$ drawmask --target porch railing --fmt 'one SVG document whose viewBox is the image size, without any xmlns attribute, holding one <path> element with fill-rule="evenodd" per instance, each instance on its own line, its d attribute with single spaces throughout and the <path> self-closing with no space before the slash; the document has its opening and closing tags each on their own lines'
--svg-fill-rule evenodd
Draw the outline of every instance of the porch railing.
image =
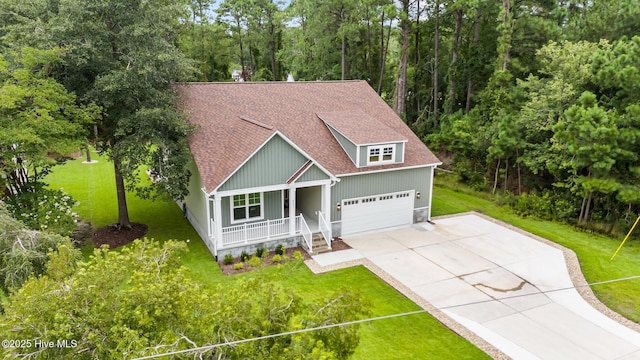
<svg viewBox="0 0 640 360">
<path fill-rule="evenodd" d="M 299 224 L 299 230 L 304 239 L 305 242 L 309 251 L 309 253 L 313 253 L 312 235 L 311 231 L 304 218 L 301 214 L 298 218 Z"/>
<path fill-rule="evenodd" d="M 331 229 L 330 225 L 327 222 L 325 218 L 323 213 L 320 211 L 318 211 L 318 223 L 319 229 L 323 236 L 326 242 L 329 249 L 331 249 L 331 237 L 332 239 Z"/>
<path fill-rule="evenodd" d="M 283 218 L 281 219 L 269 220 L 226 227 L 222 229 L 222 246 L 224 247 L 235 244 L 255 242 L 261 240 L 268 240 L 272 238 L 287 235 L 290 233 L 290 222 L 289 218 Z"/>
</svg>

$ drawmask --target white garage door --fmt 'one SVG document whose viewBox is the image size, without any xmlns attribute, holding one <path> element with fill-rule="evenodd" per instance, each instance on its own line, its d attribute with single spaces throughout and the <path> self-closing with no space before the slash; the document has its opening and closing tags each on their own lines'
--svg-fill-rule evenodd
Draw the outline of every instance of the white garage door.
<svg viewBox="0 0 640 360">
<path fill-rule="evenodd" d="M 343 200 L 341 205 L 342 217 L 342 235 L 346 235 L 366 231 L 395 226 L 407 225 L 413 222 L 414 195 L 415 190 L 397 193 L 376 195 L 367 197 Z"/>
</svg>

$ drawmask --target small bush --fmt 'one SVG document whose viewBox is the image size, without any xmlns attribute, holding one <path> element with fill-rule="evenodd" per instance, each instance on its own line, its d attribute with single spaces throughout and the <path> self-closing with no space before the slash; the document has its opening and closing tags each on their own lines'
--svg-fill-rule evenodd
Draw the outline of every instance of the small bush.
<svg viewBox="0 0 640 360">
<path fill-rule="evenodd" d="M 18 194 L 9 196 L 5 200 L 8 209 L 15 218 L 21 221 L 28 227 L 35 230 L 46 231 L 56 233 L 65 236 L 73 236 L 76 225 L 77 214 L 71 210 L 77 203 L 73 198 L 63 191 L 44 188 L 44 183 L 36 182 L 26 184 L 27 190 Z"/>
<path fill-rule="evenodd" d="M 234 258 L 232 254 L 228 253 L 224 256 L 223 262 L 225 265 L 229 265 L 233 263 Z"/>
<path fill-rule="evenodd" d="M 303 258 L 303 257 L 300 251 L 298 250 L 296 250 L 293 254 L 293 258 L 296 260 L 302 260 Z"/>
<path fill-rule="evenodd" d="M 249 265 L 252 267 L 257 267 L 261 265 L 262 263 L 262 258 L 257 256 L 253 256 L 249 261 Z"/>
<path fill-rule="evenodd" d="M 284 254 L 285 250 L 285 246 L 281 244 L 280 244 L 276 246 L 275 250 L 275 254 L 283 256 L 282 255 Z"/>
<path fill-rule="evenodd" d="M 280 263 L 282 260 L 282 258 L 280 254 L 276 254 L 272 259 L 272 262 L 275 263 Z"/>
<path fill-rule="evenodd" d="M 263 247 L 258 247 L 256 250 L 256 255 L 257 257 L 262 258 L 265 256 L 266 256 L 267 250 L 266 246 L 261 246 Z"/>
<path fill-rule="evenodd" d="M 243 269 L 244 265 L 241 261 L 240 263 L 238 263 L 234 264 L 233 268 L 235 269 L 233 270 L 239 270 Z"/>
<path fill-rule="evenodd" d="M 246 250 L 243 250 L 240 256 L 240 260 L 243 262 L 247 261 L 249 259 L 249 255 Z"/>
</svg>

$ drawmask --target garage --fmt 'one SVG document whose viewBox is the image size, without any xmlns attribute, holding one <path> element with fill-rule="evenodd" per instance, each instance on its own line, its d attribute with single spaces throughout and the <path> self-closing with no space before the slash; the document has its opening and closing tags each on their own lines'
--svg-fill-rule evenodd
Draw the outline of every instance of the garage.
<svg viewBox="0 0 640 360">
<path fill-rule="evenodd" d="M 372 196 L 343 200 L 341 205 L 342 219 L 342 235 L 346 235 L 366 231 L 396 226 L 407 225 L 413 222 L 414 195 L 415 190 L 402 192 L 376 195 Z"/>
</svg>

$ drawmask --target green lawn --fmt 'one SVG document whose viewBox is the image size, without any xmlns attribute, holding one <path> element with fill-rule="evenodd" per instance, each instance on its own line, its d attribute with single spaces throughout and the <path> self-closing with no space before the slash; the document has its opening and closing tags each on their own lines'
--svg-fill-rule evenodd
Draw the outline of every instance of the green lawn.
<svg viewBox="0 0 640 360">
<path fill-rule="evenodd" d="M 470 359 L 489 358 L 483 352 L 444 326 L 427 313 L 377 321 L 361 325 L 361 341 L 353 359 L 383 358 L 388 359 Z M 266 269 L 269 274 L 279 275 L 285 285 L 307 299 L 317 299 L 326 296 L 343 287 L 357 287 L 372 305 L 372 317 L 418 310 L 418 306 L 361 266 L 315 276 L 306 266 L 290 265 L 279 268 L 274 267 Z M 223 275 L 208 250 L 197 234 L 183 217 L 180 208 L 173 202 L 153 202 L 128 195 L 128 202 L 131 221 L 144 223 L 149 226 L 148 236 L 162 242 L 169 239 L 190 240 L 188 246 L 190 250 L 182 261 L 193 278 L 208 286 L 214 286 L 235 281 L 237 277 L 253 276 L 249 273 L 230 277 Z M 47 179 L 51 188 L 62 188 L 80 202 L 75 210 L 81 217 L 99 227 L 117 221 L 115 186 L 112 164 L 96 155 L 97 164 L 82 164 L 82 159 L 74 160 L 54 169 Z M 86 255 L 91 249 L 83 249 Z"/>
<path fill-rule="evenodd" d="M 577 255 L 586 279 L 589 283 L 640 275 L 640 241 L 634 240 L 628 241 L 614 260 L 609 261 L 622 239 L 613 239 L 602 235 L 585 232 L 569 225 L 532 218 L 523 218 L 514 214 L 508 207 L 497 206 L 488 195 L 475 192 L 464 186 L 456 183 L 448 176 L 439 173 L 436 182 L 432 207 L 434 216 L 466 211 L 479 211 L 487 215 L 521 228 L 527 231 L 550 240 L 573 250 Z M 636 322 L 640 320 L 640 279 L 636 279 L 602 285 L 597 285 L 592 288 L 600 300 L 613 310 Z"/>
</svg>

